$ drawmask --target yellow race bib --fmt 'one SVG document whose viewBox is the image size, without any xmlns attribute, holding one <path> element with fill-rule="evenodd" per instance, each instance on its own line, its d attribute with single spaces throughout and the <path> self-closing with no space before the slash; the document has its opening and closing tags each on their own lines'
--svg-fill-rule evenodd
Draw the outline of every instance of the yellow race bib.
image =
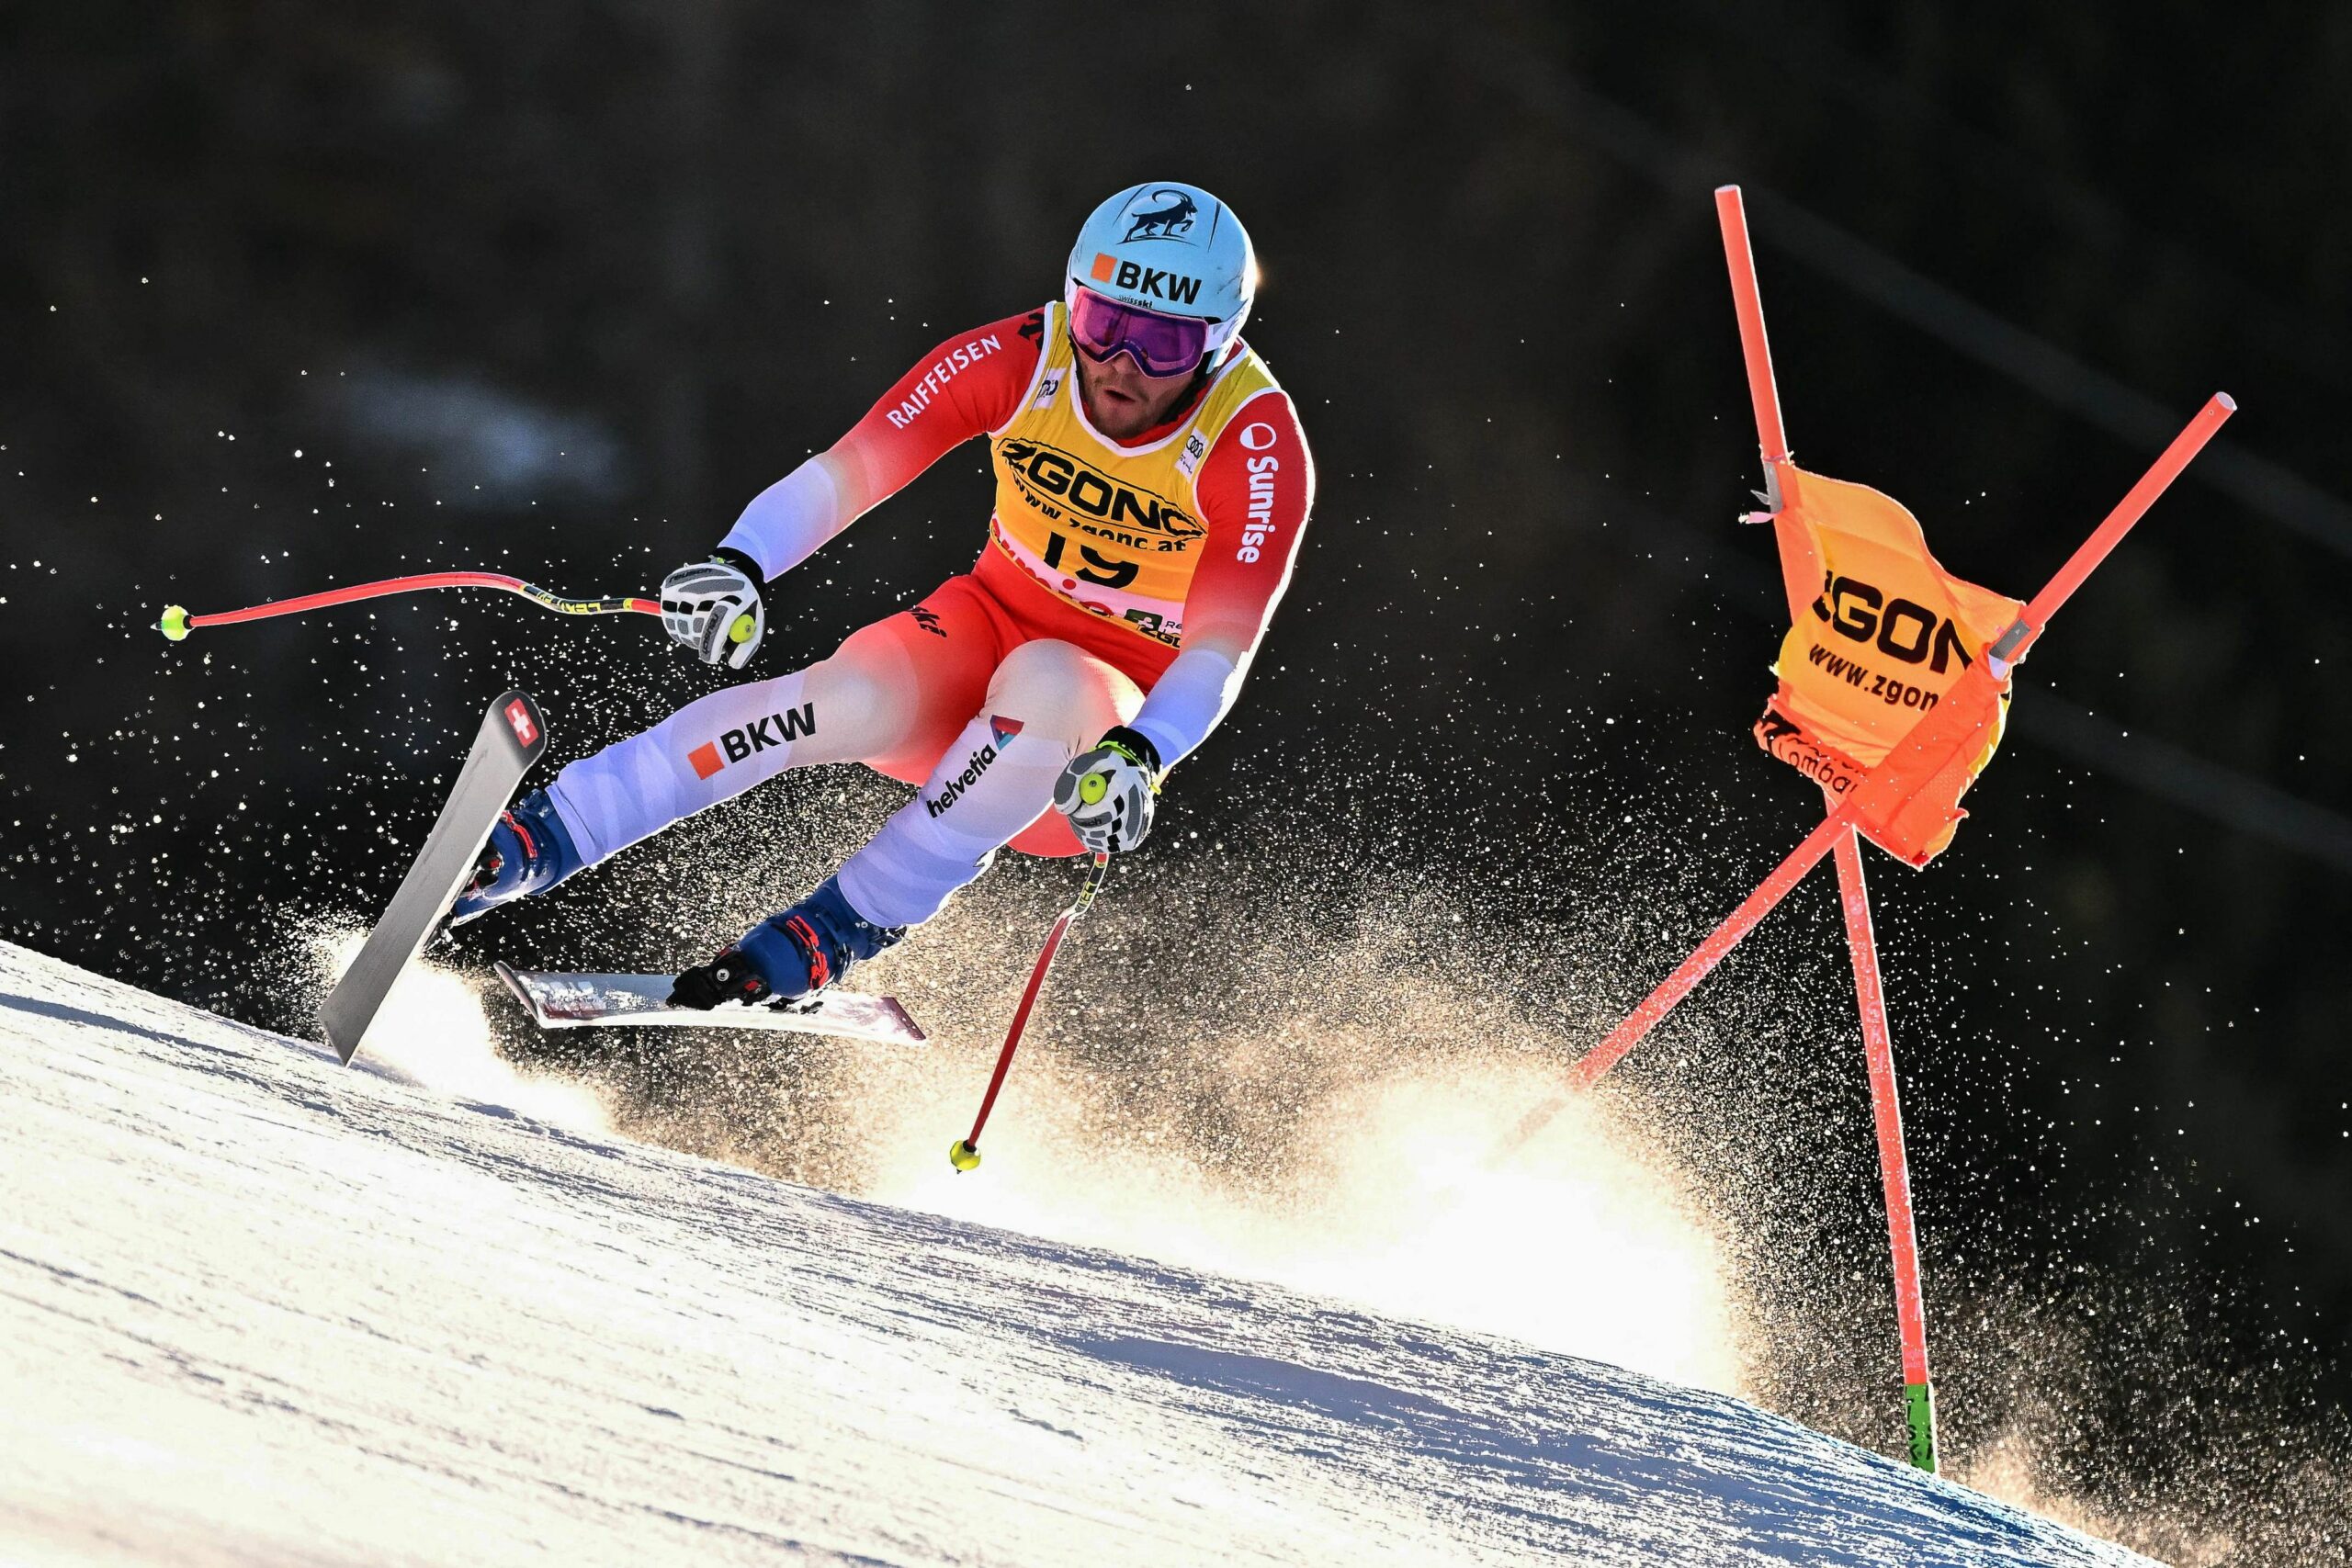
<svg viewBox="0 0 2352 1568">
<path fill-rule="evenodd" d="M 1062 303 L 1047 306 L 1039 366 L 1018 412 L 989 438 L 997 490 L 990 542 L 1048 591 L 1079 608 L 1172 648 L 1181 641 L 1184 604 L 1206 530 L 1193 489 L 1198 470 L 1228 422 L 1252 398 L 1277 386 L 1270 371 L 1246 344 L 1221 367 L 1189 418 L 1164 436 L 1140 446 L 1122 446 L 1095 433 L 1084 415 Z"/>
</svg>

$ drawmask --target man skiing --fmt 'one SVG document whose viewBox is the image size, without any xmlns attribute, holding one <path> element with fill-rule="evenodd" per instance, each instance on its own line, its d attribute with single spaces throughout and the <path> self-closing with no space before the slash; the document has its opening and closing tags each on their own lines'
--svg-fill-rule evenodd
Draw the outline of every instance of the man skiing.
<svg viewBox="0 0 2352 1568">
<path fill-rule="evenodd" d="M 707 661 L 740 670 L 759 648 L 766 616 L 759 584 L 784 574 L 963 440 L 987 437 L 997 491 L 988 540 L 972 572 L 949 579 L 916 606 L 854 632 L 832 656 L 802 671 L 707 694 L 648 730 L 571 764 L 503 814 L 455 912 L 461 919 L 548 886 L 681 818 L 795 766 L 861 761 L 920 791 L 813 893 L 676 980 L 673 1002 L 694 1007 L 810 995 L 932 917 L 1005 845 L 1043 856 L 1133 850 L 1148 833 L 1161 777 L 1202 742 L 1231 705 L 1288 580 L 1312 499 L 1314 474 L 1293 404 L 1241 336 L 1258 273 L 1250 239 L 1229 209 L 1204 190 L 1174 183 L 1135 186 L 1095 209 L 1070 254 L 1061 300 L 950 339 L 906 374 L 842 440 L 753 499 L 709 559 L 673 571 L 661 590 L 665 627 Z"/>
</svg>

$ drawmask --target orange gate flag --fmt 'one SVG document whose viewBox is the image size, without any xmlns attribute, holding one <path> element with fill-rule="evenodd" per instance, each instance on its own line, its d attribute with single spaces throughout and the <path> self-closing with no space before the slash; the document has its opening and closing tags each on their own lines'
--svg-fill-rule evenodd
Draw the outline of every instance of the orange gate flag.
<svg viewBox="0 0 2352 1568">
<path fill-rule="evenodd" d="M 1987 649 L 2026 608 L 2020 602 L 1953 577 L 1933 559 L 1919 523 L 1899 503 L 1871 488 L 1808 473 L 1785 460 L 1771 466 L 1781 505 L 1772 515 L 1792 621 L 1774 669 L 1781 684 L 1753 730 L 1759 746 L 1842 798 L 1863 791 L 1857 828 L 1883 849 L 1914 866 L 1924 866 L 1949 844 L 1962 816 L 1958 799 L 1990 760 L 2000 740 L 2011 682 L 1979 669 Z M 1962 710 L 1939 713 L 1936 730 L 1973 735 L 1956 753 L 1899 746 L 1927 713 L 1948 705 Z"/>
</svg>

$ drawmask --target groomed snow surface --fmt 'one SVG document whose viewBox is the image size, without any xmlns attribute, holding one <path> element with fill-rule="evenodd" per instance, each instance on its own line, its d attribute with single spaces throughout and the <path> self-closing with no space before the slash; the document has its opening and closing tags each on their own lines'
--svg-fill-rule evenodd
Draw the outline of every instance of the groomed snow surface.
<svg viewBox="0 0 2352 1568">
<path fill-rule="evenodd" d="M 0 943 L 0 1562 L 820 1562 L 982 1564 L 1490 1562 L 1903 1564 L 2122 1563 L 2143 1560 L 1721 1396 L 1496 1338 L 1381 1317 L 1330 1301 L 822 1193 L 544 1119 L 493 1098 L 449 1097 L 381 1068 L 342 1069 L 324 1048 L 249 1029 Z"/>
</svg>

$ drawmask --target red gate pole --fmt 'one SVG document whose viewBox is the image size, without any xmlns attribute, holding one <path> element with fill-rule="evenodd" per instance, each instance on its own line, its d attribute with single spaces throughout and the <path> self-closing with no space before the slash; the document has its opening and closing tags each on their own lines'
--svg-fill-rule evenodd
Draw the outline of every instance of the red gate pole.
<svg viewBox="0 0 2352 1568">
<path fill-rule="evenodd" d="M 1666 979 L 1658 984 L 1623 1022 L 1568 1070 L 1569 1088 L 1576 1091 L 1590 1087 L 1646 1036 L 1701 980 L 1704 978 L 1832 848 L 1838 836 L 1849 832 L 1856 797 L 1849 795 L 1846 804 L 1817 826 Z"/>
<path fill-rule="evenodd" d="M 1736 184 L 1716 188 L 1714 195 L 1743 348 L 1743 355 L 1759 439 L 1760 452 L 1770 478 L 1773 466 L 1789 460 L 1790 454 L 1781 418 L 1740 189 Z"/>
<path fill-rule="evenodd" d="M 1924 1305 L 1900 1102 L 1859 835 L 1849 828 L 1840 834 L 1836 850 L 1841 900 L 1861 1025 L 1890 1239 L 1911 1463 L 1932 1473 L 1938 1469 L 1934 1397 L 1928 1365 Z"/>
<path fill-rule="evenodd" d="M 2234 412 L 2237 406 L 2230 394 L 2216 391 L 2119 503 L 2026 606 L 2021 615 L 1987 650 L 1996 675 L 2005 675 L 2045 628 L 2050 618 L 2066 602 Z"/>
<path fill-rule="evenodd" d="M 1636 1044 L 1695 987 L 1834 845 L 1833 840 L 1857 818 L 1861 798 L 1869 790 L 1869 781 L 1850 793 L 1635 1010 L 1569 1071 L 1572 1089 L 1589 1088 Z M 1998 679 L 2015 663 L 2056 610 L 2146 511 L 2236 407 L 2227 394 L 2216 393 L 2027 607 L 2024 615 L 1988 649 L 1983 676 L 1973 668 L 1963 678 Z M 1929 711 L 1896 747 L 1926 761 L 1917 770 L 1915 788 L 1978 732 L 1973 728 L 1955 730 L 1966 705 L 1950 702 Z M 1561 1103 L 1555 1101 L 1529 1116 L 1515 1137 L 1523 1142 Z M 1904 803 L 1899 798 L 1877 803 L 1890 813 Z M 1883 761 L 1870 775 L 1874 780 L 1890 763 Z"/>
</svg>

